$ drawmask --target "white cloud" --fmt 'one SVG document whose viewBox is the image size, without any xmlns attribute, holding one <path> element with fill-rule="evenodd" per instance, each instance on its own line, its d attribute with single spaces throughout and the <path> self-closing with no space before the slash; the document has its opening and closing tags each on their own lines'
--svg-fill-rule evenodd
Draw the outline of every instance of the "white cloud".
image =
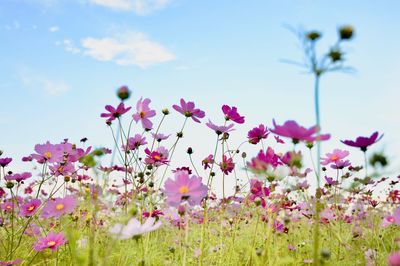
<svg viewBox="0 0 400 266">
<path fill-rule="evenodd" d="M 34 72 L 29 69 L 25 68 L 21 70 L 19 74 L 19 78 L 23 85 L 30 88 L 43 90 L 48 94 L 52 96 L 57 96 L 64 93 L 69 90 L 69 86 L 64 81 L 56 80 L 52 80 L 44 76 Z"/>
<path fill-rule="evenodd" d="M 99 39 L 90 37 L 83 39 L 81 43 L 85 49 L 84 54 L 100 61 L 111 61 L 121 65 L 136 65 L 142 68 L 152 65 L 173 60 L 175 59 L 175 55 L 173 54 L 161 45 L 148 39 L 143 33 L 129 31 L 112 38 L 108 37 Z"/>
<path fill-rule="evenodd" d="M 53 26 L 49 28 L 49 32 L 53 32 L 52 33 L 59 31 L 61 29 L 57 26 Z"/>
<path fill-rule="evenodd" d="M 75 45 L 73 41 L 69 39 L 65 39 L 62 41 L 57 41 L 56 44 L 58 46 L 63 46 L 66 51 L 71 53 L 76 54 L 81 53 L 81 49 L 80 49 L 77 47 Z"/>
<path fill-rule="evenodd" d="M 155 11 L 163 8 L 167 6 L 172 0 L 87 0 L 92 4 L 98 5 L 118 11 L 132 11 L 139 15 L 146 15 Z"/>
</svg>

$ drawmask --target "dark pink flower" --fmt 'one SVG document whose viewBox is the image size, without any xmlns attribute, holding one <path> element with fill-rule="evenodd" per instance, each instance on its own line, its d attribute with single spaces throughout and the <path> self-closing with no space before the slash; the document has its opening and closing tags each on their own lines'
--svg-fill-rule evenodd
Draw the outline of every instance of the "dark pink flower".
<svg viewBox="0 0 400 266">
<path fill-rule="evenodd" d="M 400 251 L 396 251 L 398 252 L 391 253 L 388 258 L 388 265 L 391 266 L 400 266 Z"/>
<path fill-rule="evenodd" d="M 50 218 L 54 217 L 57 218 L 65 214 L 68 214 L 73 212 L 76 207 L 77 203 L 75 197 L 71 195 L 70 195 L 63 198 L 56 198 L 53 200 L 49 200 L 46 204 L 42 211 L 41 216 L 43 218 Z"/>
<path fill-rule="evenodd" d="M 139 148 L 139 147 L 147 144 L 146 139 L 146 138 L 139 134 L 135 134 L 135 136 L 133 137 L 129 137 L 127 142 L 127 146 L 125 147 L 124 148 L 125 151 L 134 150 Z"/>
<path fill-rule="evenodd" d="M 158 210 L 153 210 L 151 211 L 144 211 L 142 215 L 143 215 L 144 218 L 154 217 L 155 218 L 159 218 L 159 217 L 164 215 L 164 213 L 162 211 Z"/>
<path fill-rule="evenodd" d="M 8 157 L 4 158 L 0 158 L 0 166 L 2 167 L 6 167 L 12 160 L 12 158 L 7 158 Z"/>
<path fill-rule="evenodd" d="M 19 215 L 23 217 L 29 217 L 35 214 L 40 206 L 41 204 L 41 200 L 37 199 L 33 199 L 28 202 L 21 205 Z"/>
<path fill-rule="evenodd" d="M 44 144 L 39 144 L 35 145 L 35 152 L 38 154 L 31 154 L 32 158 L 36 160 L 37 160 L 37 162 L 42 164 L 46 162 L 51 163 L 60 162 L 63 158 L 64 152 L 63 154 L 62 146 L 56 144 L 52 144 L 48 141 Z"/>
<path fill-rule="evenodd" d="M 34 243 L 33 248 L 36 251 L 42 251 L 48 248 L 52 250 L 53 251 L 57 250 L 58 247 L 65 244 L 67 242 L 64 236 L 63 232 L 57 233 L 51 232 L 45 237 L 41 237 Z"/>
<path fill-rule="evenodd" d="M 256 179 L 251 179 L 250 182 L 250 194 L 248 198 L 251 202 L 254 202 L 255 199 L 258 198 L 261 200 L 261 206 L 264 207 L 266 206 L 266 202 L 264 198 L 269 196 L 270 193 L 269 188 L 264 186 L 262 182 Z"/>
<path fill-rule="evenodd" d="M 208 123 L 205 124 L 209 127 L 209 128 L 215 131 L 217 135 L 224 134 L 222 133 L 227 133 L 234 130 L 233 128 L 234 124 L 233 123 L 228 125 L 229 126 L 218 126 L 212 123 L 210 119 Z"/>
<path fill-rule="evenodd" d="M 271 147 L 270 148 L 269 146 L 265 152 L 265 154 L 261 149 L 258 154 L 255 158 L 252 158 L 251 162 L 248 163 L 248 167 L 253 170 L 256 171 L 265 171 L 269 169 L 269 166 L 271 166 L 275 169 L 278 165 L 282 165 L 281 159 L 274 151 Z"/>
<path fill-rule="evenodd" d="M 278 136 L 274 136 L 275 139 L 277 143 L 282 144 L 286 143 Z"/>
<path fill-rule="evenodd" d="M 254 144 L 258 144 L 262 139 L 266 139 L 267 138 L 269 133 L 268 132 L 266 127 L 262 124 L 261 123 L 258 127 L 254 127 L 253 129 L 248 132 L 248 137 L 249 143 Z"/>
<path fill-rule="evenodd" d="M 0 206 L 1 209 L 5 212 L 12 212 L 14 208 L 14 203 L 12 201 L 8 200 L 8 201 L 3 202 Z"/>
<path fill-rule="evenodd" d="M 207 170 L 205 169 L 210 168 L 210 164 L 213 164 L 214 162 L 213 155 L 211 154 L 209 155 L 204 159 L 202 161 L 202 165 L 204 166 L 204 170 Z"/>
<path fill-rule="evenodd" d="M 270 129 L 270 131 L 280 136 L 290 138 L 292 139 L 294 143 L 296 143 L 300 141 L 306 141 L 311 142 L 316 140 L 316 136 L 315 135 L 318 131 L 318 127 L 314 126 L 308 129 L 299 125 L 295 121 L 291 120 L 287 121 L 282 125 L 277 125 L 274 119 L 273 121 L 274 129 Z M 330 135 L 320 135 L 319 139 L 322 140 L 320 141 L 329 139 Z"/>
<path fill-rule="evenodd" d="M 141 97 L 140 100 L 137 102 L 136 109 L 137 112 L 133 115 L 133 118 L 136 123 L 141 122 L 143 129 L 147 129 L 148 130 L 152 129 L 153 125 L 153 124 L 150 119 L 156 115 L 156 111 L 151 109 L 148 105 L 152 102 L 149 98 L 145 98 L 144 101 Z"/>
<path fill-rule="evenodd" d="M 180 106 L 177 105 L 173 105 L 173 108 L 177 111 L 182 114 L 186 117 L 190 117 L 196 122 L 200 123 L 200 120 L 197 118 L 204 118 L 205 114 L 205 112 L 199 109 L 195 108 L 195 104 L 192 102 L 185 102 L 184 98 L 183 100 L 182 98 L 180 101 Z"/>
<path fill-rule="evenodd" d="M 360 149 L 365 152 L 369 146 L 370 146 L 379 141 L 383 136 L 383 134 L 379 137 L 378 138 L 379 134 L 378 132 L 374 132 L 370 137 L 361 137 L 363 136 L 357 137 L 358 138 L 354 141 L 350 140 L 342 140 L 341 142 L 349 146 L 361 148 Z"/>
<path fill-rule="evenodd" d="M 180 171 L 175 173 L 174 179 L 169 178 L 165 183 L 163 191 L 164 194 L 167 198 L 166 203 L 170 206 L 178 207 L 182 202 L 186 201 L 191 205 L 198 205 L 201 201 L 207 194 L 208 189 L 206 185 L 203 184 L 201 178 L 193 175 L 191 176 L 185 171 Z"/>
<path fill-rule="evenodd" d="M 124 103 L 122 102 L 116 107 L 118 108 L 114 108 L 114 107 L 110 105 L 106 105 L 105 108 L 109 113 L 103 113 L 102 112 L 101 117 L 105 118 L 109 118 L 105 122 L 110 123 L 114 120 L 120 117 L 127 112 L 132 108 L 130 107 L 125 108 Z"/>
<path fill-rule="evenodd" d="M 223 155 L 223 159 L 221 163 L 219 165 L 222 172 L 227 175 L 233 171 L 235 166 L 235 165 L 232 158 L 227 158 L 227 156 L 225 155 Z"/>
<path fill-rule="evenodd" d="M 225 118 L 227 121 L 231 120 L 239 124 L 243 124 L 245 121 L 244 116 L 239 116 L 241 115 L 237 112 L 237 108 L 233 106 L 234 107 L 231 107 L 227 105 L 223 105 L 222 108 L 222 110 L 225 116 Z"/>
<path fill-rule="evenodd" d="M 5 176 L 4 179 L 8 181 L 14 180 L 19 183 L 20 182 L 29 178 L 32 177 L 32 174 L 28 172 L 24 172 L 22 173 L 18 173 Z"/>
<path fill-rule="evenodd" d="M 10 266 L 19 264 L 23 261 L 20 259 L 16 259 L 12 261 L 0 261 L 0 266 Z"/>
<path fill-rule="evenodd" d="M 145 154 L 146 152 L 147 156 L 145 159 L 145 163 L 148 164 L 154 164 L 157 166 L 168 163 L 168 151 L 165 147 L 161 146 L 156 150 L 154 151 L 150 151 L 147 147 L 145 150 Z"/>
</svg>

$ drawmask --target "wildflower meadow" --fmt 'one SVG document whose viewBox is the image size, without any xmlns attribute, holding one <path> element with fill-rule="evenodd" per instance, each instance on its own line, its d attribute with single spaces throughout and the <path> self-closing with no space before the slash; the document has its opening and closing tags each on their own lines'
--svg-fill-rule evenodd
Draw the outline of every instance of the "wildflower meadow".
<svg viewBox="0 0 400 266">
<path fill-rule="evenodd" d="M 203 106 L 190 97 L 190 92 L 158 107 L 147 95 L 139 95 L 133 87 L 115 85 L 116 89 L 110 88 L 109 102 L 95 102 L 103 110 L 91 118 L 102 122 L 103 130 L 95 133 L 108 136 L 112 144 L 93 143 L 82 129 L 82 139 L 73 141 L 67 138 L 56 140 L 46 137 L 46 130 L 25 134 L 40 134 L 42 141 L 31 147 L 26 147 L 22 159 L 5 150 L 0 150 L 0 266 L 17 265 L 205 265 L 381 265 L 400 266 L 400 174 L 388 170 L 391 159 L 378 149 L 385 139 L 385 132 L 371 124 L 370 131 L 359 131 L 357 135 L 347 134 L 346 128 L 341 129 L 348 137 L 338 140 L 323 126 L 331 122 L 324 119 L 327 110 L 321 111 L 321 94 L 326 76 L 352 74 L 356 67 L 348 64 L 353 40 L 358 33 L 352 25 L 344 24 L 334 31 L 335 39 L 322 53 L 324 35 L 321 31 L 289 27 L 288 35 L 293 34 L 300 48 L 301 60 L 282 59 L 284 67 L 300 69 L 314 84 L 309 90 L 314 103 L 307 112 L 313 124 L 302 124 L 297 117 L 277 118 L 250 124 L 239 99 L 235 102 L 218 99 L 218 112 L 207 112 L 208 106 Z M 189 128 L 204 128 L 214 141 L 203 141 L 203 135 L 191 136 Z M 261 112 L 280 113 L 279 109 L 269 110 L 267 104 L 255 107 Z M 172 122 L 180 125 L 171 131 L 167 124 Z M 24 164 L 24 170 L 15 169 L 16 162 Z M 327 150 L 326 143 L 333 143 L 335 148 Z M 297 108 L 283 103 L 281 108 Z"/>
</svg>

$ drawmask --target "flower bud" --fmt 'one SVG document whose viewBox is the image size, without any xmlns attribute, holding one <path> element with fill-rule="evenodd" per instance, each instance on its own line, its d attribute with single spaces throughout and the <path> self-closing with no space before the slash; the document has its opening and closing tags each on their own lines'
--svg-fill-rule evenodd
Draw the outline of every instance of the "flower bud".
<svg viewBox="0 0 400 266">
<path fill-rule="evenodd" d="M 14 187 L 14 183 L 10 181 L 9 180 L 6 184 L 6 186 L 8 189 L 12 189 Z"/>
<path fill-rule="evenodd" d="M 254 202 L 256 206 L 260 206 L 262 202 L 260 198 L 258 197 L 254 199 Z"/>
<path fill-rule="evenodd" d="M 342 52 L 338 49 L 331 49 L 328 55 L 331 59 L 334 63 L 335 62 L 343 60 L 343 56 Z"/>
<path fill-rule="evenodd" d="M 307 33 L 306 32 L 306 37 L 308 40 L 315 41 L 319 39 L 322 35 L 320 32 L 316 31 L 311 31 Z"/>
<path fill-rule="evenodd" d="M 163 110 L 162 108 L 162 112 L 164 115 L 168 115 L 169 113 L 169 112 L 168 108 L 164 108 Z"/>
<path fill-rule="evenodd" d="M 322 258 L 326 260 L 330 258 L 331 257 L 331 253 L 330 250 L 326 249 L 322 249 L 321 252 L 321 254 Z"/>
<path fill-rule="evenodd" d="M 343 40 L 349 40 L 353 37 L 354 33 L 354 28 L 352 26 L 348 25 L 345 25 L 341 27 L 340 26 L 339 31 L 340 39 Z"/>
<path fill-rule="evenodd" d="M 120 100 L 123 101 L 129 98 L 131 93 L 128 87 L 126 86 L 121 86 L 117 91 L 117 95 Z"/>
<path fill-rule="evenodd" d="M 179 215 L 182 216 L 185 214 L 186 210 L 185 206 L 181 205 L 179 205 L 178 207 L 178 211 L 177 209 Z"/>
<path fill-rule="evenodd" d="M 192 147 L 188 147 L 187 152 L 189 155 L 193 154 L 193 151 Z"/>
</svg>

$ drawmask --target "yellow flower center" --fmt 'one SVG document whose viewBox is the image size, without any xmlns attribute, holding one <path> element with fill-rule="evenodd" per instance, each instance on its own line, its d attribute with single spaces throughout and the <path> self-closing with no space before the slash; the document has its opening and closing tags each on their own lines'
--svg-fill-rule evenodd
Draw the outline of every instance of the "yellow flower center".
<svg viewBox="0 0 400 266">
<path fill-rule="evenodd" d="M 11 205 L 7 205 L 6 208 L 7 209 L 11 209 L 13 207 Z"/>
<path fill-rule="evenodd" d="M 48 243 L 47 241 L 47 246 L 50 247 L 54 246 L 56 243 L 55 241 L 49 241 Z"/>
<path fill-rule="evenodd" d="M 57 203 L 56 208 L 57 210 L 61 210 L 64 209 L 64 204 L 60 204 L 62 203 L 58 204 Z"/>
<path fill-rule="evenodd" d="M 46 159 L 50 159 L 52 157 L 52 153 L 50 152 L 46 152 L 45 151 L 44 156 Z"/>
<path fill-rule="evenodd" d="M 338 160 L 338 156 L 334 155 L 331 157 L 332 162 L 333 161 L 337 161 Z"/>
<path fill-rule="evenodd" d="M 182 194 L 185 194 L 189 192 L 189 188 L 186 186 L 182 186 L 179 188 L 179 192 Z"/>
<path fill-rule="evenodd" d="M 144 118 L 146 114 L 144 111 L 141 111 L 139 114 L 141 118 Z"/>
<path fill-rule="evenodd" d="M 155 155 L 154 158 L 156 160 L 160 160 L 161 158 L 161 156 L 157 155 Z"/>
<path fill-rule="evenodd" d="M 34 204 L 33 206 L 32 204 L 28 209 L 28 211 L 33 211 L 35 208 Z"/>
</svg>

